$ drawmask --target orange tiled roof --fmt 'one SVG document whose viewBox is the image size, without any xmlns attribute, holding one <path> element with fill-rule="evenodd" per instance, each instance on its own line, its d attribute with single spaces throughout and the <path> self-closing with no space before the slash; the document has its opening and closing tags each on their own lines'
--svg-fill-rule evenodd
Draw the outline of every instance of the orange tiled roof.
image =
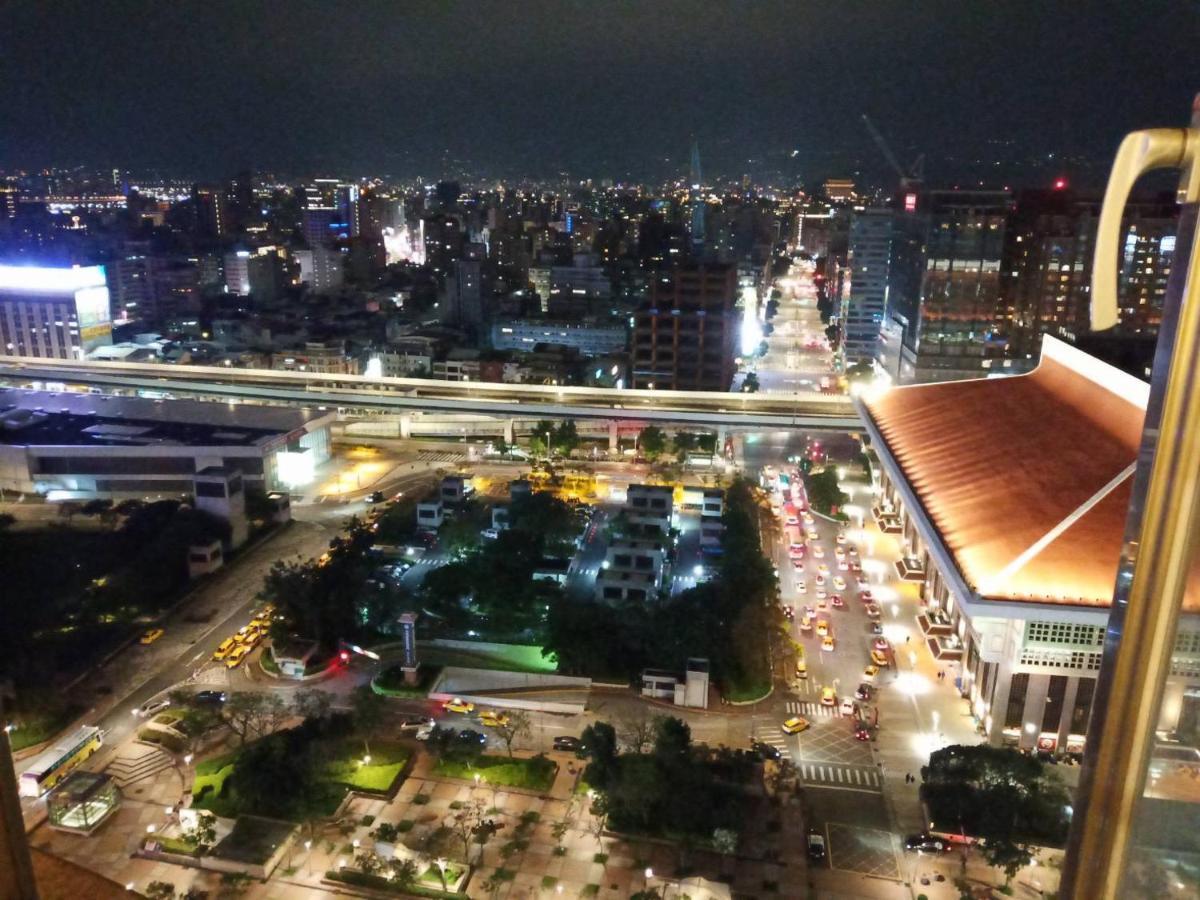
<svg viewBox="0 0 1200 900">
<path fill-rule="evenodd" d="M 863 404 L 969 585 L 989 598 L 1093 606 L 1110 606 L 1132 483 L 1128 477 L 1041 549 L 1017 565 L 1013 563 L 1123 472 L 1135 460 L 1144 417 L 1144 385 L 1056 341 L 1048 340 L 1041 364 L 1029 375 L 896 388 Z"/>
</svg>

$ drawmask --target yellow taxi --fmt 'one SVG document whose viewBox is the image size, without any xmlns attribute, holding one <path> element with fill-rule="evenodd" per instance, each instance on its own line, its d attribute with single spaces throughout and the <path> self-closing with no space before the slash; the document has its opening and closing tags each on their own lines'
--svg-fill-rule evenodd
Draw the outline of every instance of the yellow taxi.
<svg viewBox="0 0 1200 900">
<path fill-rule="evenodd" d="M 827 635 L 822 638 L 822 650 L 827 651 L 833 651 L 835 648 L 835 642 L 832 635 Z"/>
<path fill-rule="evenodd" d="M 479 715 L 479 720 L 482 725 L 489 727 L 500 727 L 507 726 L 510 720 L 508 715 L 501 712 L 490 710 L 485 710 Z"/>
<path fill-rule="evenodd" d="M 821 692 L 820 703 L 823 706 L 833 707 L 837 705 L 837 699 L 835 690 L 831 687 L 824 687 Z"/>
<path fill-rule="evenodd" d="M 801 632 L 805 634 L 811 633 L 813 629 L 812 618 L 806 614 L 802 616 L 799 627 Z"/>
<path fill-rule="evenodd" d="M 164 633 L 164 629 L 160 628 L 152 628 L 144 633 L 140 638 L 139 641 L 142 645 L 147 645 L 151 644 L 160 638 Z"/>
<path fill-rule="evenodd" d="M 263 636 L 263 630 L 255 625 L 251 624 L 239 629 L 234 638 L 240 643 L 251 646 L 257 643 Z"/>
<path fill-rule="evenodd" d="M 795 674 L 798 679 L 807 679 L 808 675 L 806 660 L 801 656 L 796 660 L 795 667 Z"/>
<path fill-rule="evenodd" d="M 790 718 L 783 722 L 780 729 L 786 734 L 797 734 L 807 729 L 810 723 L 802 717 L 796 717 Z"/>
<path fill-rule="evenodd" d="M 444 704 L 444 709 L 449 712 L 468 714 L 475 710 L 475 705 L 460 698 L 454 698 Z"/>
<path fill-rule="evenodd" d="M 874 665 L 882 667 L 887 667 L 889 664 L 888 658 L 886 654 L 878 650 L 873 649 L 870 654 L 871 660 Z"/>
<path fill-rule="evenodd" d="M 823 619 L 817 619 L 816 626 L 816 631 L 818 635 L 824 637 L 828 635 L 829 631 L 829 624 L 827 620 Z"/>
<path fill-rule="evenodd" d="M 236 647 L 229 654 L 225 660 L 225 664 L 227 668 L 232 669 L 238 667 L 241 663 L 252 651 L 252 647 L 248 645 L 242 644 Z"/>
<path fill-rule="evenodd" d="M 217 661 L 224 660 L 238 645 L 237 640 L 233 637 L 229 637 L 224 640 L 213 653 L 212 660 Z"/>
<path fill-rule="evenodd" d="M 864 670 L 862 678 L 865 683 L 873 683 L 879 671 L 878 666 L 872 664 L 867 666 Z"/>
</svg>

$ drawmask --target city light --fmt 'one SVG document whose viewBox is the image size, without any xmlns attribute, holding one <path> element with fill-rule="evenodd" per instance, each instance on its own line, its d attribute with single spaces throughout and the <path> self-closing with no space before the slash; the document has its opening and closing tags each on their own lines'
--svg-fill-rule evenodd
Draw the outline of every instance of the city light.
<svg viewBox="0 0 1200 900">
<path fill-rule="evenodd" d="M 0 265 L 0 290 L 16 290 L 33 293 L 72 293 L 91 288 L 106 288 L 105 266 L 96 266 L 65 268 L 57 267 Z"/>
</svg>

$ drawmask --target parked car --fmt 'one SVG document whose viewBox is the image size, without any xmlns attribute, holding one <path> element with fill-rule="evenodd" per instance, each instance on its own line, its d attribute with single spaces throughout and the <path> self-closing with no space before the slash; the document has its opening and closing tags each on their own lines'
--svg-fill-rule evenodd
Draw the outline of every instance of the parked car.
<svg viewBox="0 0 1200 900">
<path fill-rule="evenodd" d="M 576 752 L 580 751 L 583 747 L 580 739 L 574 736 L 564 735 L 560 735 L 553 738 L 553 749 L 561 751 Z"/>
<path fill-rule="evenodd" d="M 222 691 L 210 690 L 203 690 L 196 693 L 193 698 L 193 703 L 197 705 L 209 705 L 220 706 L 226 701 L 227 697 L 226 693 Z"/>
<path fill-rule="evenodd" d="M 486 744 L 486 735 L 472 729 L 464 729 L 459 731 L 456 737 L 460 743 L 469 744 L 475 743 L 480 744 Z"/>
<path fill-rule="evenodd" d="M 825 839 L 822 835 L 811 833 L 807 835 L 806 843 L 809 859 L 814 862 L 823 862 L 826 856 L 826 846 Z"/>
</svg>

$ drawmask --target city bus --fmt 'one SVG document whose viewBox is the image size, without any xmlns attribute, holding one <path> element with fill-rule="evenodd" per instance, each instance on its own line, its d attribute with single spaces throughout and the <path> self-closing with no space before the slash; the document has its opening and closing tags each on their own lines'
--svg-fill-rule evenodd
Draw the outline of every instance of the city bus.
<svg viewBox="0 0 1200 900">
<path fill-rule="evenodd" d="M 99 728 L 94 726 L 83 726 L 59 740 L 36 757 L 28 768 L 20 776 L 19 793 L 23 796 L 37 798 L 52 788 L 67 775 L 80 763 L 98 750 L 102 742 L 102 734 Z"/>
</svg>

